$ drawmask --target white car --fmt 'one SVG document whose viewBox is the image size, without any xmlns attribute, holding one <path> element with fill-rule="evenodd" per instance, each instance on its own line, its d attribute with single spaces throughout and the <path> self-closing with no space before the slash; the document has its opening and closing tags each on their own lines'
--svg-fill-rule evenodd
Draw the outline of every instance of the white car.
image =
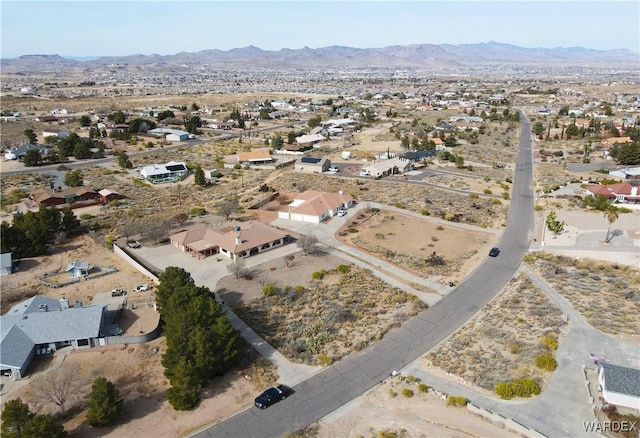
<svg viewBox="0 0 640 438">
<path fill-rule="evenodd" d="M 339 168 L 334 166 L 335 167 L 329 167 L 328 171 L 334 173 L 336 173 L 340 171 Z"/>
<path fill-rule="evenodd" d="M 340 216 L 345 216 L 347 213 L 347 211 L 342 209 L 340 209 L 337 211 L 337 215 Z"/>
<path fill-rule="evenodd" d="M 147 284 L 141 284 L 143 285 L 139 285 L 134 289 L 139 292 L 150 290 L 149 289 L 149 285 Z"/>
</svg>

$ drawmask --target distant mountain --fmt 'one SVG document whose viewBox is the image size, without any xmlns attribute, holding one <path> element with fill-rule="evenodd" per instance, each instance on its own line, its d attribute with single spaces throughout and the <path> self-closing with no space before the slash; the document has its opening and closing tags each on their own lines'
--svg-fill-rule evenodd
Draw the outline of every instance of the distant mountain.
<svg viewBox="0 0 640 438">
<path fill-rule="evenodd" d="M 499 64 L 507 65 L 570 66 L 587 67 L 591 66 L 637 68 L 639 64 L 639 55 L 626 49 L 612 50 L 596 50 L 579 47 L 561 48 L 527 48 L 496 42 L 455 45 L 445 44 L 422 44 L 363 49 L 340 46 L 332 46 L 314 49 L 307 47 L 300 49 L 285 49 L 270 51 L 251 46 L 224 51 L 216 49 L 193 52 L 181 52 L 173 55 L 141 54 L 83 60 L 65 58 L 58 55 L 27 55 L 14 59 L 0 59 L 2 70 L 7 73 L 81 68 L 86 69 L 110 67 L 135 67 L 143 69 L 185 69 L 202 66 L 224 69 L 315 69 L 321 68 L 370 67 L 386 68 L 399 67 L 427 68 L 456 67 L 460 68 Z"/>
</svg>

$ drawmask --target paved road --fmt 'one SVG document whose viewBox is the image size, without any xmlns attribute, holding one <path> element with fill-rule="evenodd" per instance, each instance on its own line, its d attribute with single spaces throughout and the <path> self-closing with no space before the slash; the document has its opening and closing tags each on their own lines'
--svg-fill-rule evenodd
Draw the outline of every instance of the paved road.
<svg viewBox="0 0 640 438">
<path fill-rule="evenodd" d="M 487 258 L 483 264 L 451 293 L 433 306 L 407 322 L 400 328 L 358 354 L 348 357 L 298 385 L 294 386 L 295 394 L 265 411 L 254 408 L 246 410 L 197 434 L 198 437 L 252 437 L 281 436 L 299 429 L 315 422 L 362 394 L 387 377 L 392 370 L 402 369 L 439 343 L 470 318 L 499 292 L 519 268 L 521 258 L 528 248 L 533 232 L 533 204 L 531 139 L 529 122 L 523 118 L 509 219 L 507 227 L 500 241 L 501 255 L 496 258 Z"/>
</svg>

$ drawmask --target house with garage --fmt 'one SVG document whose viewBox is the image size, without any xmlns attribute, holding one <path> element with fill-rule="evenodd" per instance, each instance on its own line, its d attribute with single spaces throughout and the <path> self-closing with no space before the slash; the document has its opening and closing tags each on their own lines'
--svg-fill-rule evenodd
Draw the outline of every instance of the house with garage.
<svg viewBox="0 0 640 438">
<path fill-rule="evenodd" d="M 29 144 L 16 147 L 11 147 L 5 155 L 5 160 L 22 160 L 28 151 L 33 149 L 38 150 L 43 157 L 48 155 L 50 151 L 50 148 L 46 146 L 37 144 Z"/>
<path fill-rule="evenodd" d="M 141 176 L 154 184 L 159 183 L 175 182 L 180 181 L 190 174 L 185 162 L 179 162 L 171 161 L 165 164 L 155 164 L 143 167 L 140 171 Z"/>
<path fill-rule="evenodd" d="M 599 383 L 602 390 L 602 396 L 608 404 L 625 407 L 637 410 L 640 410 L 640 369 L 630 368 L 604 362 L 599 363 L 598 378 Z"/>
<path fill-rule="evenodd" d="M 256 166 L 259 165 L 273 164 L 275 160 L 273 158 L 268 150 L 260 149 L 255 149 L 257 150 L 239 152 L 236 154 L 238 163 L 242 165 Z"/>
<path fill-rule="evenodd" d="M 221 228 L 214 228 L 210 226 L 205 226 L 181 232 L 170 236 L 171 245 L 197 258 L 205 258 L 215 254 L 221 254 L 233 260 L 249 257 L 283 245 L 288 243 L 289 235 L 271 226 L 255 221 L 248 221 Z"/>
<path fill-rule="evenodd" d="M 322 173 L 328 171 L 329 167 L 331 167 L 331 162 L 328 158 L 324 158 L 307 156 L 303 156 L 296 160 L 294 164 L 294 169 L 298 171 L 310 173 Z"/>
<path fill-rule="evenodd" d="M 390 159 L 373 162 L 362 167 L 361 172 L 366 173 L 370 176 L 377 178 L 398 174 L 403 174 L 412 170 L 413 168 L 413 162 L 405 158 L 396 157 Z"/>
<path fill-rule="evenodd" d="M 75 208 L 93 205 L 98 203 L 98 193 L 94 190 L 85 186 L 71 187 L 63 190 L 55 189 L 51 189 L 43 187 L 35 189 L 30 197 L 39 205 L 43 205 L 61 208 L 69 206 Z"/>
<path fill-rule="evenodd" d="M 70 346 L 76 349 L 89 348 L 104 344 L 99 341 L 104 337 L 104 331 L 106 324 L 106 305 L 84 306 L 79 302 L 71 308 L 67 299 L 63 298 L 56 300 L 41 296 L 35 296 L 14 306 L 4 315 L 0 316 L 0 371 L 3 375 L 18 379 L 24 377 L 30 364 L 35 357 L 41 355 L 49 355 L 61 348 Z"/>
<path fill-rule="evenodd" d="M 342 192 L 334 193 L 315 191 L 308 191 L 299 195 L 288 206 L 286 210 L 278 212 L 278 218 L 304 222 L 319 223 L 329 218 L 336 216 L 340 210 L 345 210 L 351 207 L 354 201 L 351 196 Z"/>
<path fill-rule="evenodd" d="M 588 195 L 599 196 L 603 196 L 616 202 L 640 202 L 640 198 L 639 187 L 626 183 L 617 183 L 619 184 L 603 185 L 589 185 L 585 187 L 585 193 Z"/>
<path fill-rule="evenodd" d="M 296 137 L 296 142 L 298 145 L 309 146 L 313 146 L 316 144 L 325 140 L 325 137 L 318 133 L 314 134 L 309 134 Z"/>
<path fill-rule="evenodd" d="M 189 139 L 189 132 L 181 130 L 168 128 L 155 128 L 146 132 L 149 134 L 163 136 L 161 135 L 165 135 L 166 140 L 178 142 L 185 141 Z"/>
</svg>

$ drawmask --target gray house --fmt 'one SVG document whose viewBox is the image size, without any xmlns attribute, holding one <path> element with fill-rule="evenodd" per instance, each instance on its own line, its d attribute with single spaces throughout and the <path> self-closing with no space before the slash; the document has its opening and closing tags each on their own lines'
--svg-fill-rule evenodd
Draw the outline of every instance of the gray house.
<svg viewBox="0 0 640 438">
<path fill-rule="evenodd" d="M 63 298 L 56 300 L 41 296 L 36 296 L 12 307 L 7 314 L 0 316 L 0 371 L 3 375 L 18 379 L 24 376 L 34 356 L 51 354 L 58 349 L 68 346 L 75 348 L 90 348 L 100 344 L 99 338 L 103 337 L 103 330 L 105 326 L 106 305 L 92 306 L 85 307 L 78 303 L 74 307 L 70 307 L 67 299 Z"/>
<path fill-rule="evenodd" d="M 71 278 L 78 278 L 88 276 L 90 271 L 93 267 L 89 262 L 85 262 L 73 261 L 66 267 L 66 272 L 69 272 Z"/>
</svg>

